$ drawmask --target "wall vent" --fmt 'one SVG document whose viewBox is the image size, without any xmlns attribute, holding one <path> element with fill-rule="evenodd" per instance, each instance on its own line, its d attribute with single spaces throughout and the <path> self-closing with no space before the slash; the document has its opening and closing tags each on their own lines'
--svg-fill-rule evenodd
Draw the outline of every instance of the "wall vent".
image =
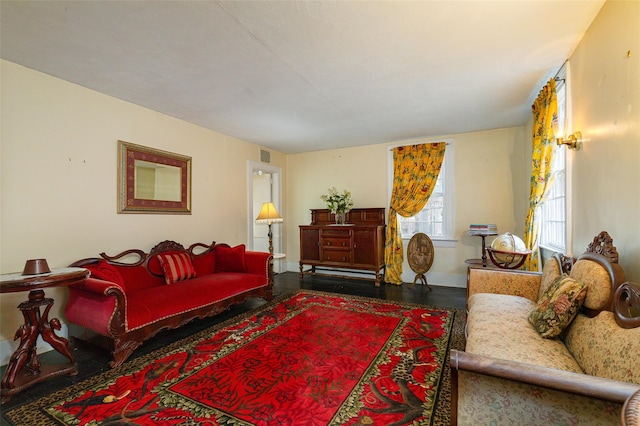
<svg viewBox="0 0 640 426">
<path fill-rule="evenodd" d="M 270 163 L 270 152 L 265 150 L 260 149 L 260 160 L 265 163 Z"/>
</svg>

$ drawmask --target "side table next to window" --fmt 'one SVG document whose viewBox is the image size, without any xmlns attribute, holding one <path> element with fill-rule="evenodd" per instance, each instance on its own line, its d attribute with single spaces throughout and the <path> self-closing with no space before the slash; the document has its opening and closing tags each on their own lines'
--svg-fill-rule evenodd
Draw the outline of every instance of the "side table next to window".
<svg viewBox="0 0 640 426">
<path fill-rule="evenodd" d="M 482 254 L 481 259 L 468 259 L 464 262 L 471 265 L 480 265 L 483 267 L 489 266 L 487 260 L 488 260 L 486 244 L 485 240 L 487 236 L 497 236 L 498 234 L 497 230 L 480 230 L 476 231 L 468 231 L 468 234 L 474 236 L 478 236 L 482 238 L 481 252 Z"/>
</svg>

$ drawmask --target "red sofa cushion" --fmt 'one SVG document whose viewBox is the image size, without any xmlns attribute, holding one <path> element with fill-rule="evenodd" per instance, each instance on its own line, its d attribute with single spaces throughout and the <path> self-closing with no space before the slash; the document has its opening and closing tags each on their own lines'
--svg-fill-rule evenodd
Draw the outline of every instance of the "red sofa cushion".
<svg viewBox="0 0 640 426">
<path fill-rule="evenodd" d="M 198 277 L 188 280 L 183 283 L 157 288 L 150 288 L 127 294 L 127 326 L 129 330 L 139 328 L 153 322 L 220 301 L 224 300 L 255 288 L 259 288 L 267 285 L 263 277 L 251 274 L 246 274 L 223 272 Z"/>
<path fill-rule="evenodd" d="M 188 253 L 162 253 L 157 256 L 162 269 L 166 284 L 173 284 L 187 279 L 196 278 L 196 272 L 190 256 Z"/>
<path fill-rule="evenodd" d="M 143 289 L 165 285 L 164 278 L 150 275 L 144 265 L 138 265 L 136 266 L 117 266 L 117 268 L 126 283 L 126 292 L 129 294 Z M 160 274 L 162 273 L 160 269 Z"/>
<path fill-rule="evenodd" d="M 242 244 L 232 248 L 220 245 L 215 247 L 216 261 L 216 272 L 246 272 L 247 270 L 245 256 L 245 245 Z"/>
<path fill-rule="evenodd" d="M 197 276 L 201 276 L 210 274 L 215 273 L 216 268 L 215 257 L 215 251 L 213 250 L 203 254 L 195 255 L 192 260 Z"/>
</svg>

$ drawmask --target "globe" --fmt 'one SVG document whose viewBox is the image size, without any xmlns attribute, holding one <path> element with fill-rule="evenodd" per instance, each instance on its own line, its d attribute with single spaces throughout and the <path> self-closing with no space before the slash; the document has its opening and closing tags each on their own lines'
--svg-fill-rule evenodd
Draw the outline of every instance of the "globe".
<svg viewBox="0 0 640 426">
<path fill-rule="evenodd" d="M 506 233 L 496 237 L 491 244 L 492 254 L 493 254 L 492 258 L 506 266 L 519 262 L 522 258 L 522 256 L 528 253 L 528 251 L 523 241 L 518 237 L 510 233 Z"/>
</svg>

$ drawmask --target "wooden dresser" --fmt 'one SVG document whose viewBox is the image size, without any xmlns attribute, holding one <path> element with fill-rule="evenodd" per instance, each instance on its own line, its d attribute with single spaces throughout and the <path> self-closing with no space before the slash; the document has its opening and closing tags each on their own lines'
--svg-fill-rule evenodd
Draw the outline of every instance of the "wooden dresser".
<svg viewBox="0 0 640 426">
<path fill-rule="evenodd" d="M 311 225 L 300 225 L 300 278 L 304 276 L 304 265 L 311 265 L 311 270 L 306 272 L 316 273 L 316 267 L 324 267 L 336 269 L 372 271 L 375 275 L 375 285 L 379 287 L 381 279 L 381 271 L 384 267 L 385 223 L 385 208 L 365 208 L 363 209 L 353 209 L 346 214 L 346 225 L 336 225 L 334 215 L 327 209 L 311 209 Z"/>
</svg>

